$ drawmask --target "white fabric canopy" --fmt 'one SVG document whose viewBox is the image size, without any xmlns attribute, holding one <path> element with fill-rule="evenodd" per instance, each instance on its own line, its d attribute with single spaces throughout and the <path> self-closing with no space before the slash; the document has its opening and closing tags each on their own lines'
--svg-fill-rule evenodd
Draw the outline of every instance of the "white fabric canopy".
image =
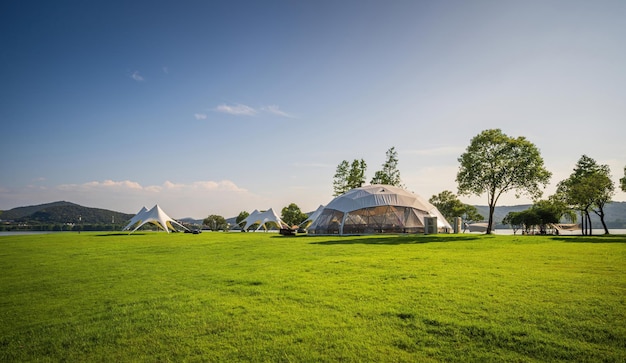
<svg viewBox="0 0 626 363">
<path fill-rule="evenodd" d="M 132 219 L 137 219 L 134 223 L 127 226 L 122 230 L 130 229 L 132 225 L 138 222 L 138 225 L 129 233 L 132 233 L 147 223 L 151 223 L 164 230 L 165 230 L 168 234 L 170 230 L 175 231 L 174 225 L 186 230 L 188 229 L 170 217 L 156 204 L 151 210 L 147 211 L 141 211 Z"/>
<path fill-rule="evenodd" d="M 353 189 L 333 199 L 322 211 L 308 229 L 309 233 L 316 234 L 347 234 L 370 233 L 416 233 L 424 230 L 426 217 L 432 218 L 437 217 L 437 230 L 452 230 L 450 225 L 436 207 L 420 196 L 398 187 L 386 185 L 370 185 Z"/>
<path fill-rule="evenodd" d="M 257 210 L 253 211 L 247 218 L 239 223 L 245 223 L 243 230 L 247 230 L 251 226 L 255 224 L 259 224 L 257 230 L 262 227 L 266 229 L 268 228 L 265 225 L 266 223 L 273 222 L 280 228 L 284 228 L 285 224 L 277 214 L 276 214 L 271 207 L 270 209 L 264 212 L 260 212 Z"/>
<path fill-rule="evenodd" d="M 139 212 L 134 216 L 133 216 L 129 222 L 122 230 L 123 231 L 128 230 L 134 225 L 137 223 L 142 221 L 143 214 L 149 211 L 147 209 L 144 205 Z"/>
<path fill-rule="evenodd" d="M 307 219 L 300 224 L 300 226 L 310 224 L 314 222 L 319 216 L 322 212 L 324 208 L 324 205 L 320 205 Z"/>
</svg>

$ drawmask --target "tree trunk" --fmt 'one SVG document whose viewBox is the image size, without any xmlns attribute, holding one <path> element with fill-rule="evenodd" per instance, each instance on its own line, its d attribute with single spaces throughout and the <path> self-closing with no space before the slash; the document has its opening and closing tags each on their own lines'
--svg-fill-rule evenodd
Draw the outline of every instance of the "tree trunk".
<svg viewBox="0 0 626 363">
<path fill-rule="evenodd" d="M 593 235 L 592 234 L 592 226 L 590 214 L 588 210 L 586 210 L 586 214 L 587 222 L 589 230 L 589 236 Z"/>
<path fill-rule="evenodd" d="M 592 209 L 595 214 L 599 216 L 601 222 L 604 229 L 605 234 L 610 234 L 604 219 L 605 215 L 603 208 L 603 206 L 599 204 L 598 206 L 598 210 Z"/>
<path fill-rule="evenodd" d="M 493 216 L 495 209 L 495 205 L 492 203 L 490 203 L 489 208 L 489 216 L 487 229 L 486 234 L 491 234 L 492 232 L 493 220 Z"/>
<path fill-rule="evenodd" d="M 583 235 L 587 235 L 587 230 L 586 223 L 587 221 L 583 210 L 581 208 L 580 212 L 581 218 L 581 230 Z"/>
</svg>

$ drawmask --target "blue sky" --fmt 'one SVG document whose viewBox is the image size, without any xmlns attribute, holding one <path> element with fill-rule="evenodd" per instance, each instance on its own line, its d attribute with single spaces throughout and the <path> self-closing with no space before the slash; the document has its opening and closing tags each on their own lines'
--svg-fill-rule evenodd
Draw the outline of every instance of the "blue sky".
<svg viewBox="0 0 626 363">
<path fill-rule="evenodd" d="M 177 1 L 54 1 L 4 2 L 0 7 L 0 150 L 2 157 L 0 180 L 0 209 L 65 200 L 88 206 L 133 213 L 158 203 L 173 217 L 233 216 L 244 210 L 280 208 L 294 202 L 307 212 L 332 200 L 332 178 L 341 160 L 365 159 L 368 181 L 380 167 L 390 146 L 397 149 L 402 180 L 408 189 L 427 198 L 446 189 L 456 192 L 457 159 L 473 137 L 485 129 L 500 128 L 510 136 L 525 136 L 540 149 L 547 168 L 554 173 L 545 195 L 553 193 L 557 182 L 566 178 L 583 153 L 610 167 L 615 181 L 622 177 L 626 159 L 626 1 Z M 528 203 L 512 194 L 501 197 L 500 205 Z M 486 196 L 460 197 L 466 203 L 486 205 Z M 614 200 L 625 201 L 626 194 L 618 191 Z"/>
</svg>

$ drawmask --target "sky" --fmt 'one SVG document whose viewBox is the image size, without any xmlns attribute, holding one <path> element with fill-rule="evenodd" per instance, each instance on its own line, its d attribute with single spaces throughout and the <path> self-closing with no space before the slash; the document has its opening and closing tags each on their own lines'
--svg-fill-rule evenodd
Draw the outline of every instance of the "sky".
<svg viewBox="0 0 626 363">
<path fill-rule="evenodd" d="M 292 1 L 58 1 L 3 1 L 0 12 L 0 210 L 64 200 L 86 206 L 130 213 L 158 204 L 173 218 L 203 218 L 214 213 L 229 218 L 241 212 L 273 208 L 278 211 L 294 202 L 306 213 L 333 200 L 332 184 L 337 165 L 343 160 L 365 159 L 367 183 L 386 160 L 385 152 L 395 146 L 401 178 L 407 189 L 426 198 L 446 190 L 457 192 L 458 158 L 481 130 L 498 128 L 511 137 L 524 136 L 539 149 L 552 178 L 543 195 L 553 194 L 558 182 L 568 177 L 582 154 L 610 167 L 616 186 L 615 201 L 626 201 L 626 194 L 618 189 L 626 159 L 626 1 L 531 0 L 525 1 L 400 1 Z M 509 193 L 502 196 L 497 205 L 531 204 L 531 200 Z M 467 204 L 487 205 L 487 196 L 459 196 Z"/>
</svg>

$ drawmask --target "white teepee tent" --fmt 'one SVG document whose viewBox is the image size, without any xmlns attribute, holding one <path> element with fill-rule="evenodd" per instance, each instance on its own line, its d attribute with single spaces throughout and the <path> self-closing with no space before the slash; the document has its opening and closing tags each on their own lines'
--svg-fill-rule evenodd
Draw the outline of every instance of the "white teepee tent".
<svg viewBox="0 0 626 363">
<path fill-rule="evenodd" d="M 186 230 L 187 228 L 182 225 L 170 217 L 156 204 L 151 210 L 143 212 L 140 216 L 138 214 L 140 222 L 130 233 L 132 233 L 142 226 L 147 223 L 151 223 L 164 230 L 165 230 L 168 234 L 170 230 L 175 231 L 174 225 Z"/>
</svg>

